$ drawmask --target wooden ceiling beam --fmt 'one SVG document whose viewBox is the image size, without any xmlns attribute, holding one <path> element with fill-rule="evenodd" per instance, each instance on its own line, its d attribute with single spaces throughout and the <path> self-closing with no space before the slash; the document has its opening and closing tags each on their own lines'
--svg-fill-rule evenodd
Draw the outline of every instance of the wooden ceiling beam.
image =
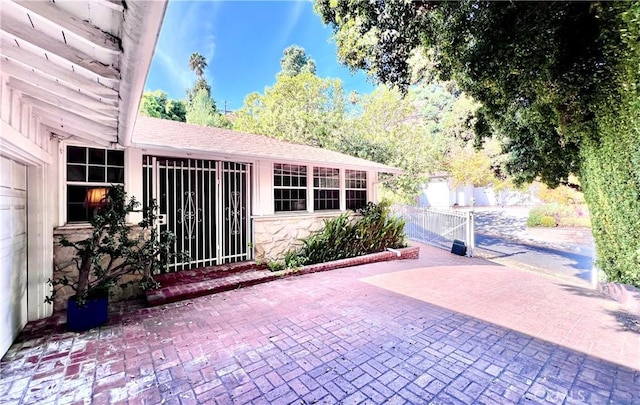
<svg viewBox="0 0 640 405">
<path fill-rule="evenodd" d="M 90 134 L 96 138 L 105 140 L 111 142 L 117 142 L 117 128 L 99 123 L 95 121 L 82 117 L 54 106 L 49 105 L 36 99 L 25 100 L 25 104 L 33 105 L 33 114 L 47 121 L 49 126 L 72 133 L 74 129 Z"/>
<path fill-rule="evenodd" d="M 75 49 L 61 41 L 57 40 L 42 32 L 26 26 L 10 16 L 2 14 L 0 16 L 2 23 L 0 30 L 12 40 L 16 40 L 19 43 L 23 41 L 31 44 L 49 57 L 56 56 L 67 61 L 71 64 L 85 70 L 93 75 L 98 76 L 111 80 L 119 80 L 119 71 L 112 66 L 105 64 L 93 57 L 79 50 Z"/>
<path fill-rule="evenodd" d="M 20 80 L 11 77 L 8 83 L 9 87 L 20 92 L 25 96 L 32 97 L 48 104 L 77 114 L 78 115 L 109 125 L 117 123 L 117 114 L 102 113 L 99 111 L 65 98 L 58 97 Z"/>
<path fill-rule="evenodd" d="M 53 136 L 64 140 L 71 139 L 75 139 L 79 140 L 83 142 L 95 144 L 95 145 L 105 147 L 113 147 L 114 143 L 110 140 L 105 139 L 101 138 L 98 139 L 94 136 L 88 133 L 76 129 L 72 129 L 73 132 L 67 131 L 60 128 L 55 127 L 56 124 L 44 119 L 41 124 L 45 131 L 49 132 Z"/>
<path fill-rule="evenodd" d="M 45 24 L 54 24 L 66 35 L 73 35 L 84 41 L 111 53 L 118 54 L 121 52 L 121 48 L 119 39 L 76 17 L 62 10 L 52 2 L 45 1 L 17 0 L 9 3 L 13 3 L 17 7 L 28 13 L 31 20 L 35 19 Z"/>
<path fill-rule="evenodd" d="M 24 51 L 19 48 L 15 43 L 11 43 L 4 38 L 0 39 L 0 55 L 23 65 L 30 69 L 37 71 L 41 74 L 50 77 L 55 81 L 60 81 L 65 82 L 68 86 L 82 91 L 86 91 L 95 95 L 100 98 L 118 99 L 118 89 L 111 88 L 90 80 L 78 74 L 63 68 L 45 59 Z"/>
<path fill-rule="evenodd" d="M 95 96 L 72 89 L 51 79 L 11 61 L 3 61 L 1 69 L 2 73 L 12 78 L 20 80 L 51 94 L 52 96 L 59 97 L 65 100 L 70 100 L 84 105 L 101 113 L 118 115 L 118 101 L 114 99 L 102 99 L 94 98 Z"/>
</svg>

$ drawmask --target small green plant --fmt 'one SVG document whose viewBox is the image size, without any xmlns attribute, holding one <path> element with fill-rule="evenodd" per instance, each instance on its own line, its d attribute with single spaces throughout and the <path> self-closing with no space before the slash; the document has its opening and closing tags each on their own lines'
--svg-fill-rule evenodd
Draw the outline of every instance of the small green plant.
<svg viewBox="0 0 640 405">
<path fill-rule="evenodd" d="M 107 295 L 115 285 L 124 288 L 128 285 L 137 282 L 143 290 L 158 286 L 152 275 L 160 270 L 167 260 L 187 255 L 182 253 L 172 253 L 170 249 L 176 236 L 169 232 L 159 233 L 154 225 L 157 218 L 157 204 L 153 200 L 145 210 L 144 219 L 138 225 L 139 229 L 134 232 L 126 220 L 128 213 L 137 212 L 141 204 L 133 197 L 128 199 L 123 187 L 118 185 L 110 187 L 105 204 L 97 209 L 95 216 L 91 219 L 92 233 L 87 238 L 73 242 L 64 237 L 58 242 L 61 246 L 75 249 L 74 261 L 78 272 L 76 277 L 64 276 L 47 280 L 52 288 L 50 295 L 45 298 L 45 302 L 52 303 L 60 289 L 68 287 L 75 291 L 77 304 L 83 306 L 87 299 Z M 119 284 L 119 280 L 126 275 L 139 275 L 137 280 Z"/>
<path fill-rule="evenodd" d="M 555 218 L 551 216 L 542 216 L 540 224 L 540 226 L 545 227 L 556 227 L 557 225 Z"/>
<path fill-rule="evenodd" d="M 530 227 L 536 227 L 541 225 L 543 216 L 538 212 L 533 211 L 532 209 L 527 220 L 527 226 Z"/>
<path fill-rule="evenodd" d="M 267 268 L 268 266 L 269 270 L 273 272 L 282 270 L 286 267 L 285 266 L 284 262 L 280 260 L 269 260 L 267 263 Z"/>
<path fill-rule="evenodd" d="M 284 260 L 284 264 L 287 269 L 298 270 L 302 267 L 307 263 L 307 258 L 300 255 L 294 250 L 290 250 L 285 253 Z"/>
</svg>

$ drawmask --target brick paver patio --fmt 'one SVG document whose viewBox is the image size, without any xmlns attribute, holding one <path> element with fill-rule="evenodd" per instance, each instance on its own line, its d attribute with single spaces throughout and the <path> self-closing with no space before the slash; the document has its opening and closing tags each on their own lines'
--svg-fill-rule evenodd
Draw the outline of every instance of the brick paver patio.
<svg viewBox="0 0 640 405">
<path fill-rule="evenodd" d="M 622 312 L 616 303 L 582 287 L 546 276 L 498 266 L 481 260 L 458 257 L 432 247 L 422 247 L 421 259 L 378 263 L 285 279 L 210 296 L 149 308 L 133 303 L 116 306 L 108 326 L 84 333 L 67 333 L 54 319 L 30 324 L 1 361 L 0 403 L 66 404 L 71 403 L 163 403 L 348 404 L 371 403 L 409 404 L 508 403 L 625 404 L 640 403 L 640 333 L 638 314 Z"/>
</svg>

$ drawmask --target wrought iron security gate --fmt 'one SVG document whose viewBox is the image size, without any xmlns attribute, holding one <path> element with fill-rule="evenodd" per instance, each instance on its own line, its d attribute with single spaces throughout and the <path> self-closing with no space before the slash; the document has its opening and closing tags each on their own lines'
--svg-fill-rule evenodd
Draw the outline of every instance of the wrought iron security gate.
<svg viewBox="0 0 640 405">
<path fill-rule="evenodd" d="M 158 225 L 161 231 L 167 229 L 175 234 L 174 252 L 185 252 L 190 257 L 167 262 L 166 273 L 189 269 L 245 260 L 249 259 L 250 226 L 248 218 L 249 190 L 249 172 L 250 168 L 247 164 L 191 159 L 144 156 L 143 166 L 144 200 L 157 199 L 162 220 Z"/>
</svg>

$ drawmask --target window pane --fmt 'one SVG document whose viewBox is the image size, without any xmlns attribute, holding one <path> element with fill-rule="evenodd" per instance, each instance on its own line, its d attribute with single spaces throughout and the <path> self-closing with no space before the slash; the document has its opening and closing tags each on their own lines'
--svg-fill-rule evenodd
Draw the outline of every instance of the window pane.
<svg viewBox="0 0 640 405">
<path fill-rule="evenodd" d="M 306 176 L 307 170 L 307 166 L 284 164 L 274 164 L 274 207 L 275 211 L 291 211 L 306 210 L 306 187 L 307 181 Z"/>
<path fill-rule="evenodd" d="M 67 206 L 67 222 L 89 222 L 89 210 L 82 204 L 69 203 Z"/>
<path fill-rule="evenodd" d="M 334 210 L 339 209 L 339 190 L 314 190 L 314 210 Z"/>
<path fill-rule="evenodd" d="M 68 146 L 67 149 L 67 163 L 86 163 L 86 148 L 82 147 Z"/>
<path fill-rule="evenodd" d="M 84 203 L 86 196 L 87 190 L 92 187 L 86 186 L 67 186 L 67 222 L 86 222 L 90 220 L 93 210 L 87 208 Z"/>
<path fill-rule="evenodd" d="M 115 151 L 109 150 L 111 151 L 107 151 L 107 164 L 111 166 L 124 166 L 124 151 Z"/>
<path fill-rule="evenodd" d="M 70 203 L 78 203 L 83 204 L 86 197 L 87 191 L 90 187 L 88 186 L 68 186 L 67 191 L 67 201 Z"/>
<path fill-rule="evenodd" d="M 105 187 L 113 183 L 124 184 L 124 151 L 68 146 L 67 151 L 67 182 L 98 183 L 91 185 L 67 185 L 67 199 L 66 203 L 67 213 L 67 222 L 88 222 L 93 215 L 94 210 L 83 206 L 88 188 L 94 188 L 101 184 Z"/>
<path fill-rule="evenodd" d="M 107 151 L 103 149 L 99 149 L 89 148 L 89 163 L 92 164 L 100 164 L 104 165 L 106 162 L 105 156 L 106 152 Z"/>
<path fill-rule="evenodd" d="M 105 182 L 105 167 L 95 166 L 89 166 L 88 171 L 88 181 L 91 182 Z"/>
<path fill-rule="evenodd" d="M 364 207 L 366 204 L 366 190 L 347 190 L 346 197 L 347 209 L 354 210 Z"/>
<path fill-rule="evenodd" d="M 124 183 L 124 169 L 122 168 L 114 168 L 108 167 L 107 170 L 107 182 L 112 183 Z"/>
<path fill-rule="evenodd" d="M 85 166 L 75 165 L 68 165 L 67 168 L 67 181 L 82 181 L 82 182 L 86 181 L 86 174 L 85 172 L 86 168 Z"/>
</svg>

